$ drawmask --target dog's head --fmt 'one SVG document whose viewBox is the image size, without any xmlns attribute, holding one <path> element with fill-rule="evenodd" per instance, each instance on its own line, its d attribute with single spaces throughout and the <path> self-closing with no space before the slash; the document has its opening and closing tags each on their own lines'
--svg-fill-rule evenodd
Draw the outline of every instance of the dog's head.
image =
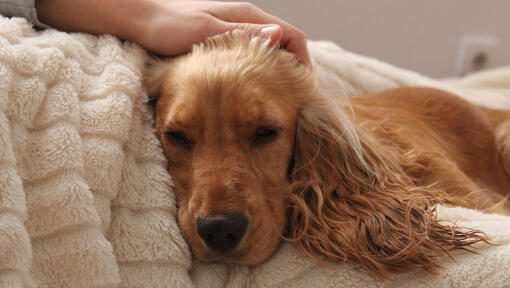
<svg viewBox="0 0 510 288">
<path fill-rule="evenodd" d="M 265 260 L 273 253 L 281 239 L 286 236 L 309 254 L 338 261 L 357 260 L 378 275 L 384 277 L 388 271 L 405 271 L 417 265 L 431 271 L 438 267 L 435 257 L 447 249 L 470 244 L 477 239 L 452 227 L 441 225 L 430 210 L 431 199 L 439 196 L 430 187 L 417 187 L 415 182 L 404 170 L 421 169 L 403 156 L 385 152 L 382 144 L 351 122 L 341 108 L 333 100 L 318 93 L 314 73 L 299 64 L 292 54 L 270 46 L 268 41 L 237 32 L 213 37 L 194 47 L 191 53 L 152 66 L 147 83 L 153 93 L 160 93 L 156 108 L 156 127 L 169 163 L 169 171 L 174 181 L 178 207 L 179 226 L 195 257 L 201 260 L 245 264 L 255 264 Z"/>
<path fill-rule="evenodd" d="M 286 206 L 285 199 L 294 151 L 296 120 L 304 101 L 314 90 L 314 77 L 307 68 L 299 66 L 292 54 L 279 51 L 263 39 L 250 37 L 241 32 L 214 37 L 195 47 L 191 53 L 158 65 L 153 71 L 155 80 L 162 83 L 151 83 L 149 87 L 158 87 L 160 94 L 156 109 L 156 126 L 169 162 L 169 170 L 175 184 L 175 191 L 179 207 L 178 221 L 182 232 L 197 258 L 203 260 L 220 260 L 236 263 L 255 264 L 269 257 L 280 241 L 286 225 Z"/>
</svg>

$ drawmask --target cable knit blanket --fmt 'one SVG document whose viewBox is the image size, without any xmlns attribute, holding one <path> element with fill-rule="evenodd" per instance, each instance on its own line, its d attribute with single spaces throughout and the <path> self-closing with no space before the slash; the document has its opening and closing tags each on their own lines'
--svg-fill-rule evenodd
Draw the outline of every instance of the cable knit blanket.
<svg viewBox="0 0 510 288">
<path fill-rule="evenodd" d="M 510 217 L 485 214 L 468 209 L 439 207 L 439 216 L 444 219 L 457 220 L 460 225 L 481 229 L 490 235 L 499 246 L 480 246 L 477 254 L 461 251 L 453 253 L 455 261 L 446 258 L 441 276 L 431 276 L 419 270 L 396 276 L 393 282 L 377 282 L 356 263 L 319 264 L 296 251 L 291 245 L 284 243 L 270 260 L 256 267 L 231 267 L 218 264 L 193 263 L 187 246 L 181 236 L 175 221 L 175 202 L 165 161 L 152 127 L 152 116 L 146 106 L 147 97 L 141 84 L 141 72 L 146 56 L 142 50 L 132 45 L 123 44 L 113 37 L 63 33 L 53 30 L 36 33 L 25 20 L 17 18 L 10 19 L 0 16 L 0 287 L 356 287 L 510 287 Z M 310 47 L 316 65 L 320 71 L 320 85 L 333 93 L 348 96 L 406 85 L 421 85 L 442 88 L 489 106 L 510 107 L 510 69 L 502 69 L 457 80 L 437 81 L 364 57 L 347 52 L 328 42 L 311 42 Z"/>
<path fill-rule="evenodd" d="M 80 34 L 71 35 L 53 30 L 35 32 L 25 20 L 17 18 L 9 19 L 0 17 L 0 287 L 118 287 L 165 287 L 182 287 L 189 286 L 190 255 L 175 222 L 175 203 L 170 187 L 171 181 L 166 169 L 166 163 L 152 126 L 152 117 L 146 109 L 147 98 L 141 86 L 141 69 L 143 65 L 143 50 L 123 44 L 113 37 L 97 37 Z"/>
</svg>

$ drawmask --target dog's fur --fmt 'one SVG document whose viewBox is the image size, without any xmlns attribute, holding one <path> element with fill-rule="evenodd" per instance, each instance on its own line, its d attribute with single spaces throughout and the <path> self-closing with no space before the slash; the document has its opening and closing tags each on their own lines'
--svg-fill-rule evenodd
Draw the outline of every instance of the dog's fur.
<svg viewBox="0 0 510 288">
<path fill-rule="evenodd" d="M 319 259 L 325 258 L 335 261 L 357 260 L 379 278 L 390 278 L 390 272 L 403 272 L 418 266 L 434 273 L 440 266 L 437 256 L 447 255 L 449 250 L 469 248 L 474 243 L 487 240 L 484 234 L 435 219 L 434 204 L 457 205 L 485 210 L 498 208 L 507 213 L 509 205 L 504 202 L 510 187 L 510 178 L 507 168 L 510 161 L 510 113 L 477 107 L 456 96 L 438 90 L 423 88 L 406 88 L 347 99 L 324 95 L 315 87 L 316 79 L 314 73 L 299 65 L 291 54 L 270 46 L 267 41 L 237 32 L 214 37 L 195 47 L 191 53 L 153 66 L 148 81 L 149 88 L 160 95 L 156 109 L 156 127 L 169 161 L 169 171 L 173 178 L 179 207 L 178 220 L 180 228 L 195 257 L 201 260 L 246 264 L 257 264 L 269 258 L 282 238 L 293 242 L 305 252 Z M 231 253 L 215 253 L 209 249 L 196 232 L 195 219 L 199 216 L 219 215 L 239 210 L 249 217 L 249 227 L 239 246 Z M 277 133 L 262 139 L 256 134 L 260 127 L 269 128 Z"/>
</svg>

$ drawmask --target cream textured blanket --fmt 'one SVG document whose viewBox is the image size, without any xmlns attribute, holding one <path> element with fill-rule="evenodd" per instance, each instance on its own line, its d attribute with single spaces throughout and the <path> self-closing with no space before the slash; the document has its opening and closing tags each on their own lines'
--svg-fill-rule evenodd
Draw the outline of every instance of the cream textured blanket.
<svg viewBox="0 0 510 288">
<path fill-rule="evenodd" d="M 120 282 L 122 287 L 183 287 L 190 284 L 186 273 L 190 265 L 190 255 L 175 222 L 175 205 L 165 161 L 152 127 L 152 118 L 146 107 L 147 98 L 141 86 L 141 70 L 144 58 L 141 49 L 123 45 L 115 38 L 63 33 L 52 30 L 36 33 L 24 19 L 8 19 L 0 16 L 0 287 L 117 287 Z"/>
<path fill-rule="evenodd" d="M 62 33 L 52 30 L 37 33 L 22 19 L 8 19 L 0 16 L 0 287 L 373 287 L 510 287 L 510 217 L 486 214 L 462 208 L 439 208 L 440 218 L 457 220 L 459 224 L 485 230 L 500 246 L 480 246 L 479 255 L 460 251 L 454 253 L 455 262 L 445 258 L 443 274 L 439 277 L 429 275 L 419 270 L 396 276 L 396 281 L 379 283 L 358 265 L 351 263 L 320 265 L 298 252 L 290 244 L 283 244 L 271 259 L 257 267 L 230 267 L 222 265 L 192 263 L 191 256 L 175 222 L 175 202 L 161 149 L 153 133 L 152 118 L 145 105 L 147 99 L 141 83 L 141 69 L 146 56 L 139 48 L 122 44 L 114 38 Z M 311 42 L 310 47 L 315 61 L 320 70 L 322 87 L 337 95 L 353 96 L 361 93 L 408 85 L 421 85 L 443 88 L 489 106 L 510 107 L 510 69 L 504 69 L 457 80 L 439 82 L 374 60 L 347 52 L 328 42 Z"/>
</svg>

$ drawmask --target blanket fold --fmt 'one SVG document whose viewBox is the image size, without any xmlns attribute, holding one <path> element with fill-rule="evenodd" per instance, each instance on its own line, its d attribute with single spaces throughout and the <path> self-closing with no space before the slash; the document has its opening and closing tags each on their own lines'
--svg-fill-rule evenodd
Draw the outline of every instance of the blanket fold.
<svg viewBox="0 0 510 288">
<path fill-rule="evenodd" d="M 175 200 L 161 147 L 154 133 L 152 113 L 146 108 L 147 97 L 141 80 L 146 54 L 137 46 L 121 42 L 113 37 L 59 32 L 51 29 L 36 33 L 25 19 L 0 17 L 0 287 L 281 287 L 510 287 L 510 217 L 486 214 L 468 209 L 438 207 L 439 218 L 486 231 L 499 246 L 479 246 L 476 254 L 458 250 L 452 254 L 455 261 L 445 259 L 441 277 L 437 277 L 418 270 L 396 276 L 394 282 L 378 282 L 356 263 L 320 264 L 299 252 L 290 244 L 284 242 L 269 260 L 254 267 L 193 263 L 190 252 L 177 226 Z M 491 107 L 510 107 L 510 69 L 505 68 L 457 79 L 438 81 L 365 57 L 348 52 L 329 42 L 309 42 L 310 50 L 319 73 L 319 85 L 326 93 L 347 97 L 401 86 L 418 85 L 445 89 L 480 104 Z"/>
</svg>

